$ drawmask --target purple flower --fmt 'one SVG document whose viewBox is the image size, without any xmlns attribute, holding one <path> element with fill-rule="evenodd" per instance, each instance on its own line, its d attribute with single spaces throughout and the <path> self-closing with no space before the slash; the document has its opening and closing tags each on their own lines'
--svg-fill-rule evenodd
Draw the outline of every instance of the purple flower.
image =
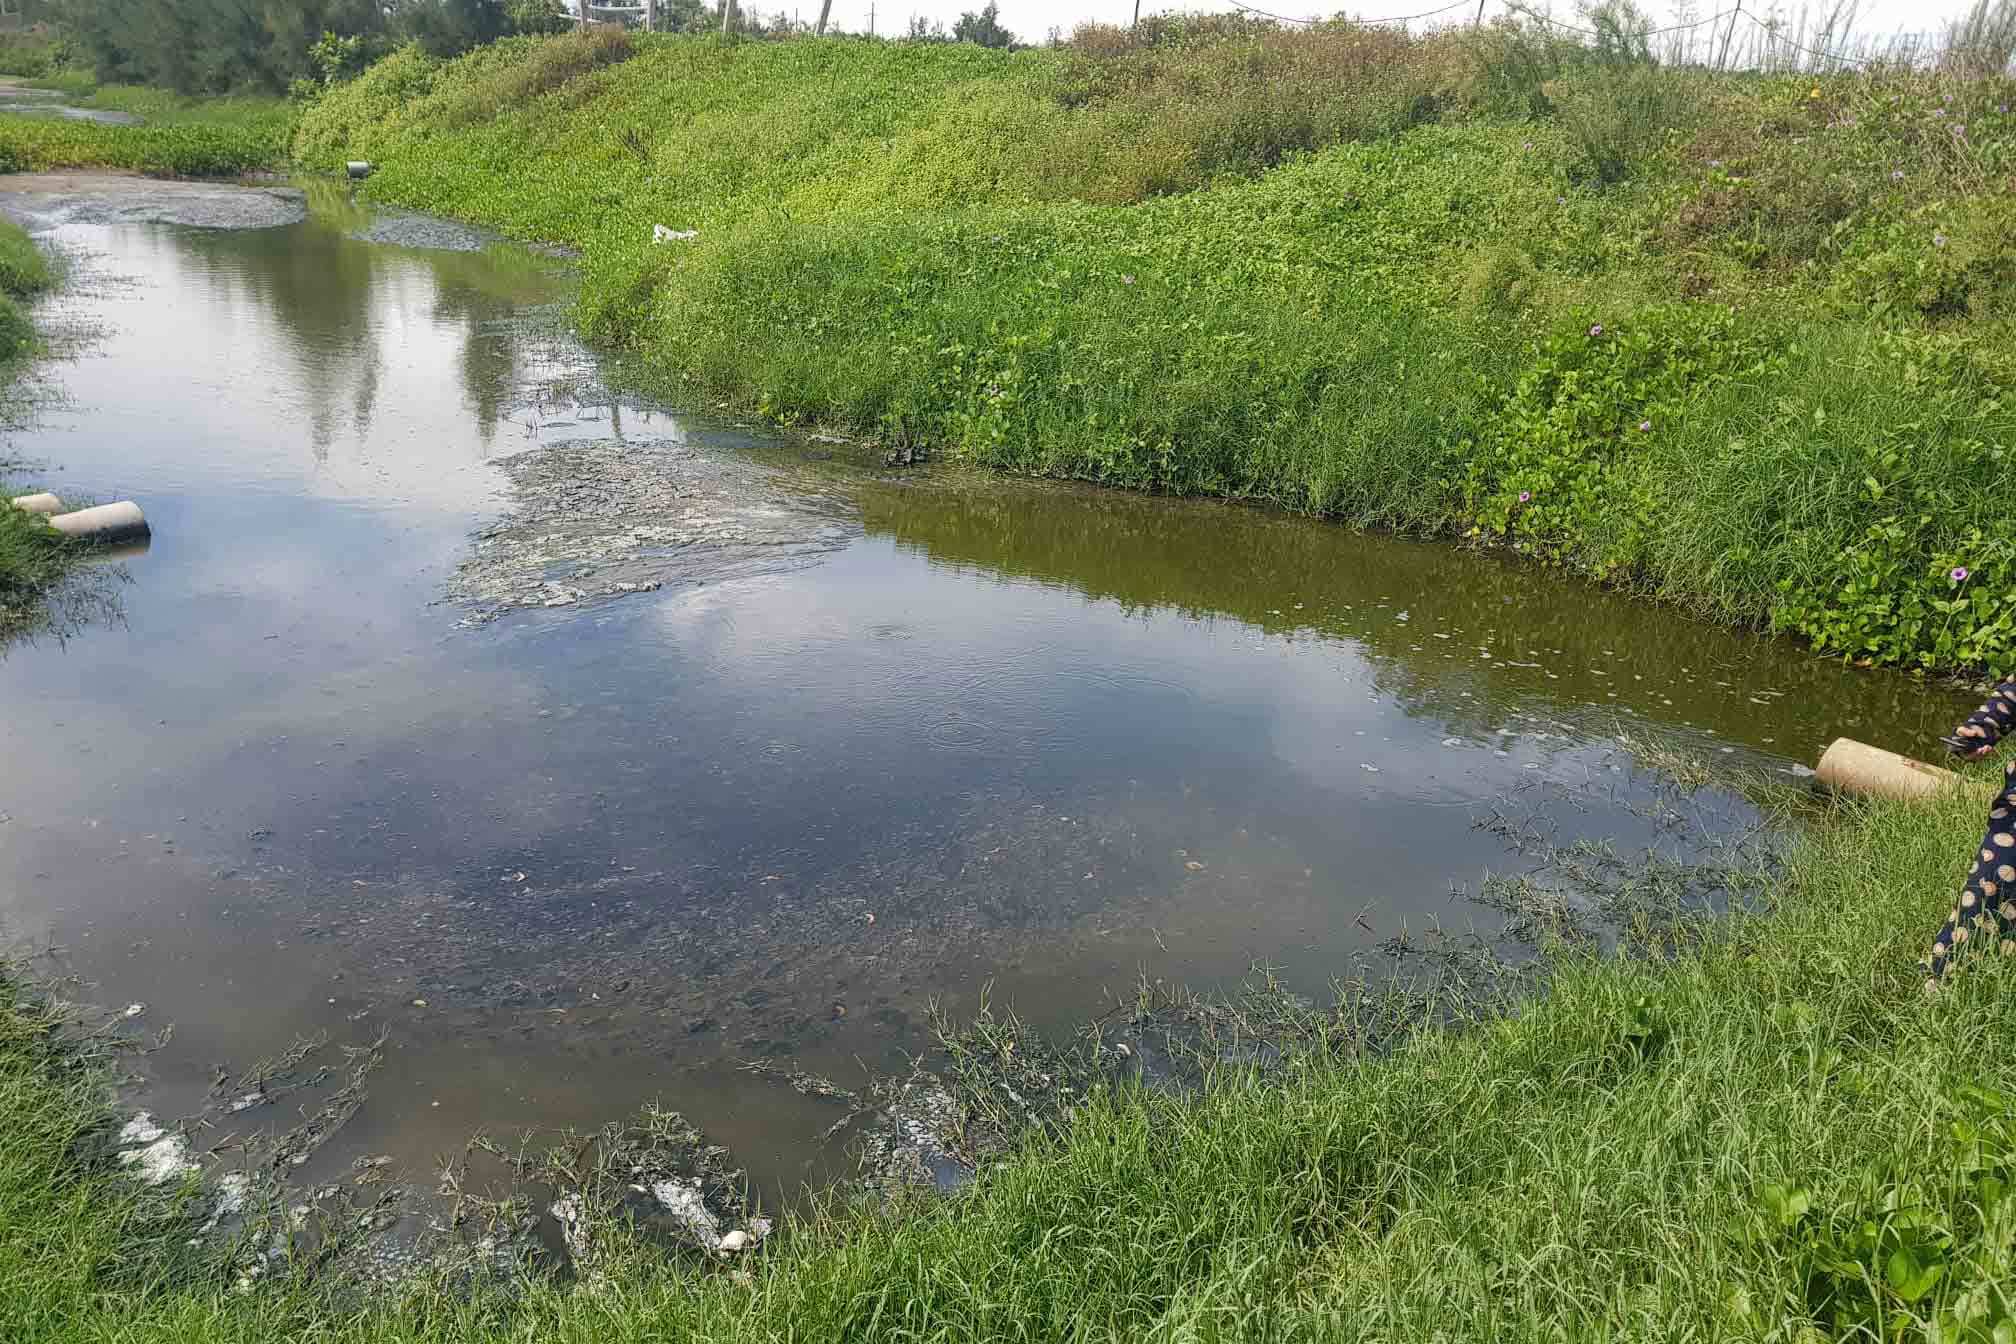
<svg viewBox="0 0 2016 1344">
<path fill-rule="evenodd" d="M 1653 428 L 1649 419 L 1640 422 L 1638 428 L 1640 432 L 1648 432 Z"/>
<path fill-rule="evenodd" d="M 1566 201 L 1565 196 L 1557 196 L 1557 205 L 1565 205 Z"/>
<path fill-rule="evenodd" d="M 1970 572 L 1966 567 L 1961 566 L 1951 569 L 1949 577 L 1956 583 L 1965 581 L 1969 578 Z"/>
<path fill-rule="evenodd" d="M 1530 491 L 1523 491 L 1519 493 L 1518 502 L 1524 504 L 1531 502 L 1532 495 Z"/>
<path fill-rule="evenodd" d="M 1716 159 L 1711 159 L 1707 162 L 1709 167 L 1718 169 L 1723 166 L 1723 161 L 1718 158 Z"/>
<path fill-rule="evenodd" d="M 1942 118 L 1947 115 L 1944 108 L 1934 110 L 1934 116 Z"/>
<path fill-rule="evenodd" d="M 1135 277 L 1131 273 L 1121 275 L 1121 280 L 1124 285 L 1133 285 L 1135 282 Z"/>
<path fill-rule="evenodd" d="M 1942 232 L 1935 232 L 1933 239 L 1934 247 L 1943 248 L 1947 245 L 1947 236 Z"/>
<path fill-rule="evenodd" d="M 1951 128 L 1952 132 L 1956 138 L 1964 138 L 1966 131 L 1966 125 L 1963 123 L 1956 123 Z"/>
<path fill-rule="evenodd" d="M 1891 180 L 1900 182 L 1904 179 L 1905 175 L 1902 170 L 1893 170 L 1890 175 Z"/>
<path fill-rule="evenodd" d="M 1998 105 L 1998 112 L 2003 115 L 2007 115 L 2010 107 L 2006 101 Z"/>
<path fill-rule="evenodd" d="M 1533 144 L 1530 140 L 1522 143 L 1522 149 L 1528 151 L 1533 150 Z"/>
<path fill-rule="evenodd" d="M 1604 328 L 1601 323 L 1597 323 L 1588 330 L 1591 337 L 1599 337 L 1604 333 Z"/>
</svg>

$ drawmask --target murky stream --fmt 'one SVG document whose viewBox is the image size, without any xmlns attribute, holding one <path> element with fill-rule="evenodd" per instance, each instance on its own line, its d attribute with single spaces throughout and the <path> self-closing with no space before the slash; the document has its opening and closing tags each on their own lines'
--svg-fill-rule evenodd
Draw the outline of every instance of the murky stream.
<svg viewBox="0 0 2016 1344">
<path fill-rule="evenodd" d="M 1401 925 L 1476 918 L 1450 895 L 1509 859 L 1472 820 L 1536 779 L 1581 783 L 1610 768 L 1620 725 L 1671 728 L 1696 751 L 1786 772 L 1839 732 L 1905 747 L 1947 730 L 1962 702 L 1491 560 L 1232 507 L 858 462 L 843 446 L 781 444 L 612 394 L 557 326 L 567 282 L 548 261 L 474 246 L 463 230 L 370 218 L 321 185 L 298 222 L 238 230 L 148 222 L 115 182 L 0 191 L 86 270 L 63 315 L 99 334 L 52 374 L 62 396 L 12 447 L 69 495 L 140 500 L 156 533 L 117 591 L 123 617 L 0 656 L 0 933 L 174 1034 L 146 1063 L 149 1104 L 170 1118 L 199 1110 L 211 1077 L 323 1032 L 340 1045 L 391 1033 L 366 1103 L 305 1174 L 378 1152 L 418 1174 L 472 1131 L 605 1122 L 654 1099 L 687 1113 L 776 1189 L 827 1176 L 844 1158 L 814 1143 L 831 1110 L 734 1066 L 781 1057 L 846 1080 L 902 1062 L 933 995 L 969 1006 L 983 983 L 1039 1023 L 1068 1027 L 1145 972 L 1201 985 L 1233 982 L 1260 959 L 1312 992 Z M 1625 809 L 1585 804 L 1560 819 L 1571 833 L 1642 838 Z"/>
</svg>

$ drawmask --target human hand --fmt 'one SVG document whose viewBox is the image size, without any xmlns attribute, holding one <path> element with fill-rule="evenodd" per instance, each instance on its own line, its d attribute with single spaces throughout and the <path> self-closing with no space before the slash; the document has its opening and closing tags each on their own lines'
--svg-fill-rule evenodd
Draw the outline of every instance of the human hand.
<svg viewBox="0 0 2016 1344">
<path fill-rule="evenodd" d="M 1970 761 L 1978 761 L 1986 758 L 1994 751 L 1996 743 L 1990 742 L 1980 742 L 1977 736 L 1970 734 L 1963 736 L 1964 728 L 1940 739 L 1954 756 Z"/>
</svg>

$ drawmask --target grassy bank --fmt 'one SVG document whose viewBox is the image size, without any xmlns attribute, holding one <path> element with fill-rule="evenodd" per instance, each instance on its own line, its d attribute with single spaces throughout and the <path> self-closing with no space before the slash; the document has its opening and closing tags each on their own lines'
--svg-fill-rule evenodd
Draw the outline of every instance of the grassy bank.
<svg viewBox="0 0 2016 1344">
<path fill-rule="evenodd" d="M 259 96 L 189 99 L 162 90 L 92 83 L 88 78 L 60 75 L 41 82 L 63 91 L 76 106 L 137 116 L 140 124 L 118 125 L 45 116 L 0 115 L 0 171 L 14 172 L 69 168 L 94 168 L 177 176 L 228 176 L 284 166 L 297 112 L 286 100 Z"/>
<path fill-rule="evenodd" d="M 1226 1070 L 1194 1101 L 1122 1089 L 1093 1096 L 1056 1141 L 1037 1141 L 950 1203 L 897 1215 L 837 1205 L 784 1229 L 747 1279 L 620 1239 L 605 1242 L 583 1284 L 540 1283 L 514 1299 L 478 1285 L 363 1306 L 309 1283 L 236 1293 L 190 1260 L 98 1153 L 109 1120 L 35 1013 L 15 998 L 0 1003 L 0 1323 L 13 1340 L 388 1340 L 1338 1338 L 1506 1340 L 1899 1338 L 1994 1339 L 2010 1319 L 2016 1213 L 2003 1193 L 2016 1175 L 2016 974 L 1997 960 L 1928 1001 L 1913 966 L 1948 903 L 1979 818 L 1963 804 L 1929 812 L 1889 806 L 1842 809 L 1798 844 L 1767 911 L 1708 926 L 1673 960 L 1564 959 L 1549 996 L 1468 1031 L 1427 1035 L 1387 1057 L 1309 1057 L 1268 1079 Z"/>
<path fill-rule="evenodd" d="M 2009 319 L 2016 309 L 2013 80 L 1952 70 L 1730 73 L 1656 64 L 1626 36 L 1600 48 L 1532 26 L 1409 37 L 1393 31 L 1169 21 L 1014 54 L 931 44 L 590 37 L 507 42 L 443 64 L 406 50 L 325 95 L 304 115 L 294 150 L 310 167 L 371 158 L 377 197 L 584 249 L 588 331 L 643 353 L 658 378 L 687 399 L 912 438 L 1001 467 L 1142 488 L 1262 499 L 1359 523 L 1494 542 L 1739 623 L 1794 630 L 1829 652 L 1922 668 L 2000 665 L 2016 650 L 2016 527 L 2005 508 L 2016 429 Z M 654 224 L 698 237 L 654 244 Z"/>
<path fill-rule="evenodd" d="M 37 517 L 0 505 L 0 641 L 37 623 L 44 598 L 68 567 L 68 549 L 59 536 Z M 32 359 L 37 335 L 24 304 L 55 283 L 49 261 L 25 231 L 10 221 L 0 218 L 0 416 L 13 419 L 13 391 Z M 27 482 L 8 470 L 0 459 L 0 494 L 9 497 L 26 491 Z"/>
</svg>

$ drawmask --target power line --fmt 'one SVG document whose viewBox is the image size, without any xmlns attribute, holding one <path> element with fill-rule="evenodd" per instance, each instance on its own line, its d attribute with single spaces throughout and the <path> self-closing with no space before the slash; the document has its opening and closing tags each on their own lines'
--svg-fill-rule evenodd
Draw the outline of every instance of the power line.
<svg viewBox="0 0 2016 1344">
<path fill-rule="evenodd" d="M 1707 26 L 1742 12 L 1740 4 L 1704 19 L 1645 31 L 1641 36 L 1650 37 Z M 1512 11 L 1525 17 L 1556 28 L 1591 36 L 1603 36 L 1597 30 L 1566 23 L 1516 5 L 1511 5 Z"/>
<path fill-rule="evenodd" d="M 1869 65 L 1870 59 L 1803 46 L 1783 37 L 1776 27 L 1739 5 L 1704 19 L 1646 31 L 1643 36 L 1650 37 L 1717 24 L 1733 15 L 1749 21 L 1773 40 L 1787 48 L 1823 59 L 1857 65 Z M 1562 22 L 1545 15 L 1513 5 L 1512 10 L 1530 19 L 1561 29 L 1591 36 L 1601 36 L 1596 30 Z"/>
<path fill-rule="evenodd" d="M 1469 5 L 1470 0 L 1458 0 L 1442 8 L 1417 14 L 1374 19 L 1322 19 L 1294 18 L 1265 11 L 1244 3 L 1240 0 L 1229 0 L 1235 7 L 1258 16 L 1285 23 L 1311 25 L 1334 23 L 1344 26 L 1379 26 L 1389 24 L 1410 22 L 1419 19 L 1438 16 Z"/>
<path fill-rule="evenodd" d="M 1871 63 L 1869 59 L 1803 46 L 1784 37 L 1771 25 L 1738 4 L 1706 18 L 1645 31 L 1634 35 L 1648 38 L 1715 25 L 1733 16 L 1746 19 L 1777 43 L 1789 49 L 1826 60 L 1859 66 Z M 1236 9 L 1278 22 L 1311 26 L 1330 23 L 1346 26 L 1379 26 L 1405 23 L 1438 16 L 1468 6 L 1469 0 L 1460 0 L 1436 10 L 1376 19 L 1325 19 L 1295 18 L 1260 9 L 1241 0 L 1228 0 Z M 1508 7 L 1513 13 L 1555 28 L 1588 36 L 1603 36 L 1596 30 L 1561 21 L 1510 2 Z"/>
<path fill-rule="evenodd" d="M 1858 66 L 1872 63 L 1870 58 L 1858 57 L 1805 47 L 1781 36 L 1775 28 L 1759 19 L 1753 14 L 1746 14 L 1753 24 L 1763 31 L 1775 42 L 1792 50 L 1824 59 Z"/>
</svg>

